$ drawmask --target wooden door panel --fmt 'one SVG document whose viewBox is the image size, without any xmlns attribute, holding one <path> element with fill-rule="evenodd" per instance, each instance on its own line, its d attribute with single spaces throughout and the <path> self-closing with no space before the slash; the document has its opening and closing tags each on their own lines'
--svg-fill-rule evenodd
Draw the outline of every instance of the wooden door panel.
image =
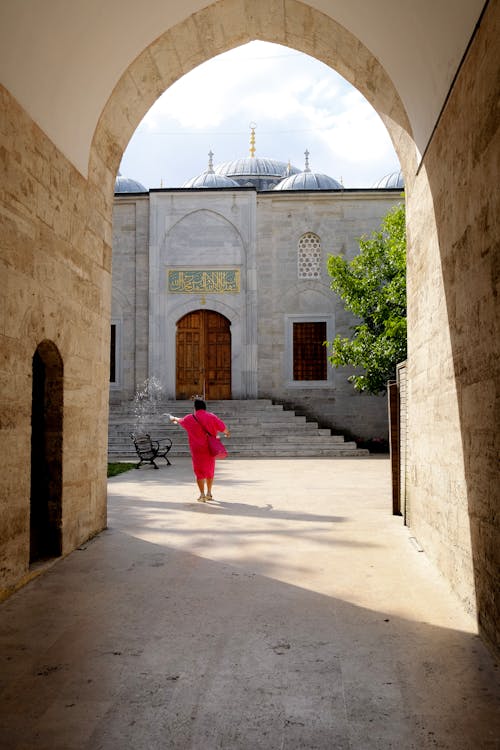
<svg viewBox="0 0 500 750">
<path fill-rule="evenodd" d="M 206 362 L 206 378 L 207 398 L 216 399 L 229 399 L 231 395 L 231 342 L 230 323 L 225 317 L 209 311 L 207 315 L 207 328 L 206 335 L 207 339 Z"/>
<path fill-rule="evenodd" d="M 202 353 L 202 331 L 200 323 L 192 313 L 182 320 L 177 332 L 176 359 L 177 363 L 176 374 L 176 397 L 180 399 L 188 399 L 203 388 L 200 370 L 200 364 Z"/>
<path fill-rule="evenodd" d="M 210 400 L 231 398 L 231 343 L 230 320 L 213 311 L 199 310 L 185 316 L 178 322 L 176 353 L 176 398 L 190 398 L 194 393 L 202 394 L 205 389 L 205 397 Z"/>
</svg>

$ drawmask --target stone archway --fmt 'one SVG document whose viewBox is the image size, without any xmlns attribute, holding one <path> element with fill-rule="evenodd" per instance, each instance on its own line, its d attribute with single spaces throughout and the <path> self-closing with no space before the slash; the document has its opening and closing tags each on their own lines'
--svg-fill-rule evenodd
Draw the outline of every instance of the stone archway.
<svg viewBox="0 0 500 750">
<path fill-rule="evenodd" d="M 111 199 L 115 176 L 123 153 L 133 133 L 148 110 L 167 88 L 186 73 L 207 60 L 232 48 L 254 40 L 268 41 L 287 46 L 312 56 L 334 69 L 360 91 L 377 111 L 387 128 L 405 173 L 406 187 L 416 165 L 415 150 L 408 117 L 394 85 L 377 59 L 353 34 L 330 17 L 296 0 L 272 3 L 262 0 L 242 4 L 236 0 L 221 0 L 194 14 L 186 20 L 170 28 L 140 54 L 120 78 L 100 118 L 93 140 L 89 165 L 89 178 L 101 191 L 103 185 L 109 189 L 108 204 Z M 111 174 L 104 175 L 103 170 L 110 170 Z"/>
<path fill-rule="evenodd" d="M 409 360 L 409 481 L 415 531 L 469 610 L 475 610 L 476 591 L 481 623 L 498 639 L 498 602 L 492 603 L 494 584 L 491 562 L 495 556 L 490 510 L 494 507 L 493 488 L 497 473 L 494 444 L 496 438 L 494 376 L 499 370 L 492 337 L 484 337 L 485 329 L 495 330 L 494 250 L 498 240 L 494 216 L 498 215 L 498 193 L 490 188 L 497 183 L 498 131 L 495 105 L 498 98 L 498 3 L 487 2 L 462 60 L 452 64 L 456 73 L 440 114 L 431 115 L 434 128 L 420 165 L 405 109 L 398 91 L 374 55 L 340 24 L 298 0 L 242 2 L 238 0 L 221 0 L 195 13 L 160 36 L 140 54 L 120 78 L 107 103 L 94 135 L 89 162 L 89 207 L 96 234 L 104 239 L 102 268 L 110 270 L 111 209 L 114 180 L 125 147 L 144 114 L 165 89 L 198 64 L 233 47 L 255 39 L 274 42 L 308 53 L 338 71 L 364 94 L 384 121 L 398 154 L 405 177 L 409 247 L 408 304 Z M 485 458 L 470 435 L 487 433 L 490 447 Z M 426 107 L 425 97 L 401 87 L 401 96 L 413 96 Z M 475 419 L 479 413 L 485 428 L 477 431 Z M 488 388 L 488 400 L 481 399 L 481 388 Z M 453 500 L 453 512 L 448 511 L 450 496 Z"/>
</svg>

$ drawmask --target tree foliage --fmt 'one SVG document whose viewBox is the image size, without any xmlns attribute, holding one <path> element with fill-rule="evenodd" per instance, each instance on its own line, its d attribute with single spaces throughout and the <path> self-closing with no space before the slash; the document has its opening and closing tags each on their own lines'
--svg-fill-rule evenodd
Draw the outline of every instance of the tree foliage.
<svg viewBox="0 0 500 750">
<path fill-rule="evenodd" d="M 326 343 L 331 352 L 329 360 L 333 367 L 350 366 L 362 368 L 364 372 L 349 377 L 356 390 L 376 394 L 385 391 L 388 380 L 395 378 L 396 365 L 406 358 L 406 253 L 405 208 L 403 204 L 393 207 L 382 221 L 381 227 L 368 238 L 364 237 L 359 242 L 361 253 L 348 263 L 342 256 L 330 256 L 328 260 L 328 271 L 331 277 L 331 288 L 340 295 L 346 306 L 361 322 L 354 326 L 352 339 L 337 335 L 333 342 Z"/>
</svg>

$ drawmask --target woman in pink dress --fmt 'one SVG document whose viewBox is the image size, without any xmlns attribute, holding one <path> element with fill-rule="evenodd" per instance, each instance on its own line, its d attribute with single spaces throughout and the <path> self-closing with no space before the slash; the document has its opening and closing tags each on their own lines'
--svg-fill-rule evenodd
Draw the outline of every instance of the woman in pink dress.
<svg viewBox="0 0 500 750">
<path fill-rule="evenodd" d="M 214 414 L 206 410 L 206 403 L 200 399 L 194 399 L 194 414 L 182 418 L 178 418 L 170 415 L 170 421 L 181 426 L 186 430 L 192 459 L 193 468 L 200 494 L 197 501 L 204 502 L 213 500 L 212 489 L 215 466 L 215 459 L 209 451 L 208 444 L 207 432 L 215 436 L 220 432 L 229 437 L 230 433 L 223 421 Z"/>
</svg>

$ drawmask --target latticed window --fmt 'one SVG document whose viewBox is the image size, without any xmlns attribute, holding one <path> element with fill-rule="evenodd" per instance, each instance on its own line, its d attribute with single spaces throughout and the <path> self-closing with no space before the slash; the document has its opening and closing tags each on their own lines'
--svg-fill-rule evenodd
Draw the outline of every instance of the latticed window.
<svg viewBox="0 0 500 750">
<path fill-rule="evenodd" d="M 311 279 L 320 278 L 321 274 L 321 245 L 320 238 L 314 233 L 308 232 L 301 237 L 298 244 L 298 278 L 303 279 Z"/>
<path fill-rule="evenodd" d="M 293 322 L 293 380 L 298 381 L 318 381 L 327 380 L 327 351 L 324 343 L 327 338 L 327 323 L 323 322 Z"/>
</svg>

